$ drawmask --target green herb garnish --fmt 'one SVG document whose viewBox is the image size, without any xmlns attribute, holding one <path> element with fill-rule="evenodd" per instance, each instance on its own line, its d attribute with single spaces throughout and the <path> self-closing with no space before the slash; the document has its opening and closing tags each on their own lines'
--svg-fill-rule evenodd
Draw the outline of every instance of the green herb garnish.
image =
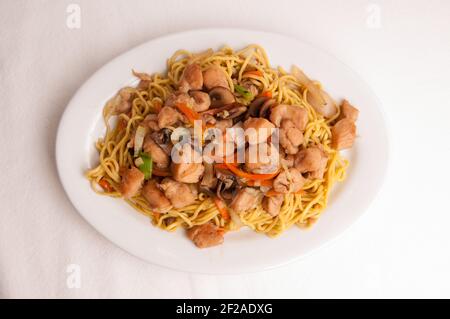
<svg viewBox="0 0 450 319">
<path fill-rule="evenodd" d="M 148 155 L 144 153 L 141 153 L 140 156 L 143 162 L 139 167 L 140 171 L 145 174 L 144 175 L 145 179 L 148 180 L 152 175 L 152 169 L 153 163 L 152 158 Z"/>
<path fill-rule="evenodd" d="M 248 90 L 242 86 L 238 85 L 235 85 L 235 91 L 240 94 L 240 95 L 244 97 L 244 99 L 248 100 L 252 100 L 253 98 L 253 94 Z"/>
</svg>

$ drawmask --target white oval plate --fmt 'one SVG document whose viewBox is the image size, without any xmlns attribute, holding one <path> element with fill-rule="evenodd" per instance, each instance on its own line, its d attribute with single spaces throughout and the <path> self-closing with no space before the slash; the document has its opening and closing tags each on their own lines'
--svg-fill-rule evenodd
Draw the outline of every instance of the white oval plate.
<svg viewBox="0 0 450 319">
<path fill-rule="evenodd" d="M 361 79 L 349 68 L 332 56 L 310 45 L 282 35 L 236 29 L 208 29 L 191 31 L 169 35 L 149 41 L 119 56 L 98 70 L 78 91 L 67 106 L 59 126 L 56 145 L 57 166 L 62 183 L 71 201 L 85 219 L 107 238 L 128 252 L 152 263 L 178 270 L 203 273 L 236 273 L 263 270 L 284 264 L 300 257 L 334 238 L 348 227 L 366 210 L 380 188 L 387 168 L 388 152 L 388 142 L 386 128 L 377 98 Z M 124 86 L 137 84 L 131 73 L 131 69 L 152 73 L 165 71 L 166 61 L 177 49 L 187 49 L 193 51 L 202 51 L 208 48 L 217 49 L 226 44 L 237 49 L 253 43 L 261 44 L 266 50 L 272 66 L 282 66 L 287 70 L 295 63 L 312 78 L 321 81 L 327 91 L 337 100 L 345 97 L 360 109 L 360 117 L 357 124 L 359 137 L 351 150 L 344 154 L 350 161 L 347 181 L 337 184 L 329 200 L 329 206 L 314 227 L 306 231 L 293 227 L 274 240 L 246 229 L 227 234 L 223 245 L 207 249 L 197 249 L 181 230 L 171 233 L 155 228 L 147 217 L 140 215 L 122 200 L 95 194 L 84 176 L 85 171 L 93 166 L 98 157 L 93 144 L 104 132 L 102 117 L 102 109 L 106 101 Z"/>
</svg>

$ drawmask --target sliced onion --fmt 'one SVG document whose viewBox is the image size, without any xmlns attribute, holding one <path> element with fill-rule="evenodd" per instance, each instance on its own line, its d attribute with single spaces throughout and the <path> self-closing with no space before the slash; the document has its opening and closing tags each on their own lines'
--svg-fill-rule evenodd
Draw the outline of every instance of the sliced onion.
<svg viewBox="0 0 450 319">
<path fill-rule="evenodd" d="M 138 167 L 144 164 L 144 162 L 142 158 L 140 157 L 138 157 L 135 161 L 135 166 Z"/>
<path fill-rule="evenodd" d="M 241 220 L 239 214 L 234 211 L 233 209 L 229 208 L 229 213 L 232 221 L 236 228 L 236 230 L 241 228 L 241 227 L 245 226 Z"/>
<path fill-rule="evenodd" d="M 138 126 L 135 134 L 134 145 L 134 157 L 135 157 L 139 156 L 140 152 L 141 152 L 145 136 L 147 132 L 147 130 L 146 128 L 142 126 Z"/>
<path fill-rule="evenodd" d="M 304 72 L 294 65 L 291 70 L 292 70 L 292 74 L 300 83 L 306 87 L 310 96 L 309 102 L 317 112 L 327 118 L 331 117 L 337 113 L 337 108 L 335 103 L 332 99 L 327 93 L 320 89 L 306 76 Z"/>
</svg>

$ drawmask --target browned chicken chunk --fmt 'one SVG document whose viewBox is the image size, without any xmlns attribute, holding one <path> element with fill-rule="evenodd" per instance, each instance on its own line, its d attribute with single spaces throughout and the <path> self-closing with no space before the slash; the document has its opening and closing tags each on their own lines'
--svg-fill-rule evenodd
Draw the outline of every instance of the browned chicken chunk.
<svg viewBox="0 0 450 319">
<path fill-rule="evenodd" d="M 115 103 L 115 113 L 118 114 L 124 113 L 128 112 L 131 108 L 131 93 L 129 88 L 124 88 L 119 91 L 118 95 L 114 98 L 113 103 Z"/>
<path fill-rule="evenodd" d="M 198 183 L 204 171 L 204 165 L 196 159 L 200 156 L 189 144 L 185 144 L 179 152 L 177 158 L 172 162 L 171 169 L 174 179 L 179 182 L 188 183 Z"/>
<path fill-rule="evenodd" d="M 281 145 L 286 153 L 287 154 L 295 154 L 299 151 L 299 146 L 303 143 L 304 139 L 302 131 L 297 128 L 291 120 L 284 120 L 281 122 L 280 135 L 279 140 Z"/>
<path fill-rule="evenodd" d="M 192 91 L 189 93 L 192 98 L 194 103 L 192 105 L 193 110 L 197 112 L 202 112 L 208 110 L 211 104 L 211 100 L 209 95 L 205 92 L 199 91 Z"/>
<path fill-rule="evenodd" d="M 309 177 L 314 178 L 322 178 L 326 168 L 328 157 L 326 153 L 323 150 L 316 146 L 301 150 L 297 154 L 295 160 L 295 167 L 302 173 L 309 172 Z"/>
<path fill-rule="evenodd" d="M 133 166 L 132 168 L 124 170 L 124 171 L 121 177 L 120 190 L 124 198 L 130 198 L 136 195 L 141 187 L 144 180 L 144 174 L 137 168 Z"/>
<path fill-rule="evenodd" d="M 284 195 L 275 195 L 277 196 L 265 197 L 263 198 L 262 202 L 262 206 L 264 210 L 274 217 L 278 215 L 280 211 L 284 199 Z"/>
<path fill-rule="evenodd" d="M 185 92 L 189 91 L 190 90 L 201 90 L 203 86 L 203 77 L 201 69 L 199 64 L 195 63 L 191 63 L 186 66 L 182 76 L 181 77 L 179 87 L 180 91 Z"/>
<path fill-rule="evenodd" d="M 243 123 L 243 127 L 245 132 L 246 137 L 246 141 L 251 144 L 257 144 L 262 143 L 267 141 L 267 140 L 272 134 L 275 127 L 271 122 L 266 119 L 262 118 L 254 118 L 250 117 Z"/>
<path fill-rule="evenodd" d="M 172 126 L 180 122 L 187 122 L 187 121 L 183 115 L 174 108 L 169 106 L 164 106 L 158 114 L 158 125 L 160 128 L 164 128 Z"/>
<path fill-rule="evenodd" d="M 282 154 L 280 157 L 280 162 L 284 168 L 285 167 L 290 168 L 294 166 L 295 158 L 295 156 L 294 155 Z"/>
<path fill-rule="evenodd" d="M 154 164 L 156 167 L 164 169 L 169 167 L 170 161 L 170 157 L 153 139 L 149 133 L 145 137 L 143 147 L 144 152 L 150 155 Z"/>
<path fill-rule="evenodd" d="M 350 119 L 351 121 L 356 122 L 356 121 L 358 118 L 359 114 L 359 110 L 352 105 L 346 100 L 343 100 L 343 101 L 340 107 L 340 114 L 338 120 L 338 121 L 344 118 Z"/>
<path fill-rule="evenodd" d="M 174 92 L 176 93 L 171 93 L 166 100 L 164 104 L 166 106 L 173 107 L 174 109 L 177 104 L 183 104 L 190 105 L 190 107 L 193 103 L 193 99 L 188 93 L 182 92 Z"/>
<path fill-rule="evenodd" d="M 271 109 L 270 117 L 270 121 L 277 127 L 281 127 L 281 122 L 286 119 L 291 120 L 298 129 L 303 132 L 305 130 L 308 119 L 307 111 L 300 107 L 296 105 L 289 105 L 281 104 L 276 106 Z"/>
<path fill-rule="evenodd" d="M 203 83 L 205 87 L 209 90 L 216 87 L 223 87 L 229 89 L 229 85 L 228 83 L 227 76 L 222 68 L 218 66 L 214 65 L 209 67 L 203 72 Z"/>
<path fill-rule="evenodd" d="M 354 122 L 348 118 L 344 118 L 336 123 L 331 129 L 332 138 L 332 142 L 331 144 L 332 148 L 337 149 L 335 150 L 340 150 L 352 147 L 356 136 L 356 126 Z"/>
<path fill-rule="evenodd" d="M 251 145 L 246 149 L 245 156 L 245 167 L 246 171 L 256 174 L 266 174 L 275 173 L 279 168 L 280 163 L 279 158 L 279 154 L 277 149 L 274 145 L 265 143 Z"/>
<path fill-rule="evenodd" d="M 283 193 L 287 193 L 291 192 L 293 193 L 297 192 L 302 189 L 302 188 L 305 183 L 305 179 L 300 172 L 300 171 L 295 168 L 291 168 L 286 171 L 281 172 L 274 180 L 273 184 L 273 188 L 276 192 Z"/>
<path fill-rule="evenodd" d="M 214 246 L 222 244 L 224 239 L 223 233 L 216 225 L 209 223 L 201 225 L 195 226 L 187 230 L 187 234 L 188 238 L 192 240 L 197 247 L 201 248 L 205 248 Z"/>
<path fill-rule="evenodd" d="M 195 202 L 196 196 L 193 192 L 189 185 L 175 181 L 170 178 L 166 178 L 160 183 L 160 187 L 163 191 L 165 195 L 171 202 L 174 208 L 181 208 L 191 204 Z"/>
<path fill-rule="evenodd" d="M 316 170 L 320 168 L 320 164 L 322 156 L 322 151 L 318 147 L 315 146 L 300 150 L 295 157 L 295 166 L 301 173 L 308 172 Z"/>
<path fill-rule="evenodd" d="M 255 189 L 247 187 L 242 189 L 241 189 L 233 200 L 230 206 L 233 210 L 237 212 L 241 212 L 246 211 L 255 207 L 258 202 L 259 198 L 259 192 Z"/>
<path fill-rule="evenodd" d="M 161 213 L 165 213 L 171 209 L 172 207 L 171 203 L 158 186 L 155 180 L 149 180 L 145 185 L 142 190 L 142 195 L 147 201 L 150 207 L 156 212 Z"/>
</svg>

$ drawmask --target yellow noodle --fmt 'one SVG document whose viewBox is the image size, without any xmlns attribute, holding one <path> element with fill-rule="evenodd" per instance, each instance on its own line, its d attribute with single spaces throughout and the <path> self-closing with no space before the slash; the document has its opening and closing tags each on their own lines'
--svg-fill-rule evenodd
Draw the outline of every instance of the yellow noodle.
<svg viewBox="0 0 450 319">
<path fill-rule="evenodd" d="M 105 136 L 99 139 L 95 146 L 99 153 L 99 164 L 87 172 L 86 175 L 96 193 L 113 197 L 120 197 L 119 187 L 120 179 L 119 171 L 121 167 L 131 167 L 133 159 L 129 153 L 127 145 L 132 137 L 132 133 L 142 119 L 155 110 L 157 104 L 161 105 L 176 88 L 186 65 L 192 59 L 199 63 L 203 70 L 212 65 L 221 66 L 229 79 L 230 88 L 234 91 L 234 85 L 254 84 L 260 93 L 269 92 L 278 103 L 298 105 L 307 111 L 309 120 L 304 135 L 304 146 L 321 145 L 328 156 L 328 162 L 323 179 L 310 180 L 304 185 L 302 194 L 286 194 L 278 217 L 272 217 L 259 204 L 253 209 L 238 216 L 242 223 L 257 232 L 264 233 L 272 237 L 278 235 L 295 224 L 300 228 L 308 227 L 317 220 L 326 207 L 331 188 L 335 182 L 344 180 L 348 162 L 342 158 L 339 153 L 331 148 L 331 132 L 329 124 L 339 115 L 327 120 L 317 113 L 307 100 L 307 90 L 294 77 L 281 68 L 275 69 L 271 68 L 265 50 L 257 45 L 251 45 L 235 53 L 229 46 L 215 52 L 209 50 L 197 55 L 185 50 L 176 51 L 167 61 L 167 74 L 154 74 L 147 88 L 127 88 L 132 95 L 132 104 L 131 113 L 115 116 L 113 103 L 107 103 L 104 108 L 103 115 L 106 128 Z M 233 222 L 224 219 L 211 198 L 200 192 L 195 203 L 181 209 L 171 209 L 166 215 L 153 212 L 141 193 L 126 202 L 139 212 L 150 217 L 154 225 L 168 231 L 173 231 L 180 227 L 190 227 L 212 222 L 225 230 L 233 230 L 237 227 Z M 117 125 L 113 129 L 109 121 L 115 117 L 127 124 L 123 130 Z M 112 191 L 102 190 L 99 184 L 103 180 L 111 185 Z M 262 75 L 244 73 L 250 70 L 258 70 Z M 243 98 L 237 98 L 240 103 L 249 104 Z M 234 76 L 238 80 L 231 80 Z"/>
</svg>

